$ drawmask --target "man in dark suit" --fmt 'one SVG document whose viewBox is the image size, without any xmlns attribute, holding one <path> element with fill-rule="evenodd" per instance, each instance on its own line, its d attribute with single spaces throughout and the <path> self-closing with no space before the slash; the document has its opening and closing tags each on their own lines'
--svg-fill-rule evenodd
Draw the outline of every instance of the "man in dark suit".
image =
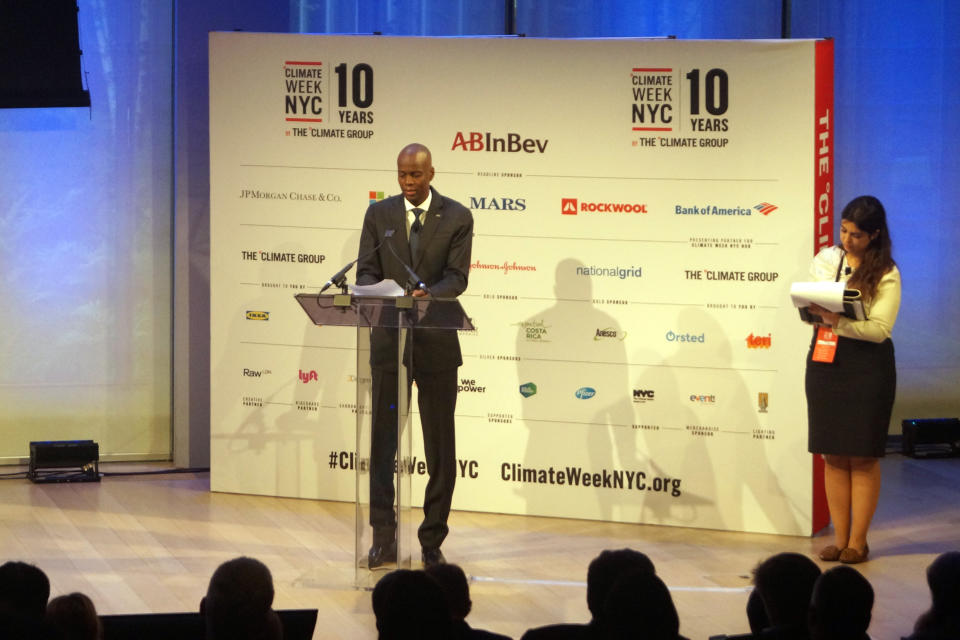
<svg viewBox="0 0 960 640">
<path fill-rule="evenodd" d="M 411 288 L 414 297 L 455 298 L 467 288 L 474 220 L 469 209 L 451 199 L 443 196 L 429 185 L 434 175 L 430 150 L 420 144 L 411 144 L 402 149 L 397 159 L 398 180 L 402 193 L 368 206 L 361 234 L 356 282 L 361 285 L 392 279 L 401 285 L 412 282 L 404 263 L 418 275 L 424 287 L 413 281 Z M 411 364 L 418 391 L 419 406 L 429 480 L 424 495 L 424 519 L 418 531 L 425 566 L 445 562 L 440 547 L 449 530 L 447 524 L 456 476 L 454 415 L 457 395 L 457 368 L 463 363 L 456 331 L 420 329 L 414 331 Z M 396 559 L 396 526 L 393 475 L 397 443 L 397 347 L 395 330 L 372 329 L 371 337 L 371 363 L 373 382 L 373 415 L 370 486 L 370 522 L 373 528 L 373 543 L 367 557 L 371 569 Z"/>
</svg>

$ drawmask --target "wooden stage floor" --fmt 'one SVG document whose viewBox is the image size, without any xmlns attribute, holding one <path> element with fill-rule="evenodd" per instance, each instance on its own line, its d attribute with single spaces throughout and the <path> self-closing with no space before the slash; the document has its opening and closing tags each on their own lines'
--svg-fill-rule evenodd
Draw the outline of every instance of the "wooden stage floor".
<svg viewBox="0 0 960 640">
<path fill-rule="evenodd" d="M 33 484 L 21 478 L 0 481 L 0 560 L 19 559 L 38 565 L 50 576 L 53 596 L 78 590 L 91 596 L 101 614 L 195 611 L 213 570 L 223 561 L 242 554 L 259 558 L 271 568 L 277 590 L 275 608 L 319 608 L 316 638 L 376 638 L 369 592 L 353 589 L 353 504 L 211 493 L 206 472 L 154 475 L 108 476 L 101 483 Z M 451 534 L 443 548 L 448 560 L 460 564 L 471 578 L 472 611 L 468 623 L 518 638 L 526 628 L 556 622 L 585 622 L 589 617 L 585 602 L 586 565 L 603 549 L 631 547 L 647 553 L 673 594 L 681 620 L 681 632 L 693 640 L 704 639 L 713 634 L 746 632 L 745 608 L 751 568 L 765 557 L 783 550 L 812 554 L 830 539 L 829 532 L 808 538 L 530 517 L 454 512 L 451 517 Z M 873 640 L 894 640 L 908 634 L 916 617 L 930 605 L 924 570 L 939 552 L 960 548 L 960 459 L 915 460 L 892 454 L 883 461 L 884 485 L 870 540 L 872 560 L 858 567 L 872 583 L 877 598 L 870 630 Z M 102 464 L 105 472 L 158 469 L 166 464 Z"/>
</svg>

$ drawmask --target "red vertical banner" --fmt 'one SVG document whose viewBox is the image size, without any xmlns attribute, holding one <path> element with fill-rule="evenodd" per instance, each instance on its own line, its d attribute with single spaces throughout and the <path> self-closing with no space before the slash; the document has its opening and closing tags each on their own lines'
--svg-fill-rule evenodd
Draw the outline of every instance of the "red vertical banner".
<svg viewBox="0 0 960 640">
<path fill-rule="evenodd" d="M 834 212 L 834 70 L 834 43 L 832 38 L 815 42 L 815 103 L 814 126 L 815 147 L 814 154 L 814 254 L 833 244 Z M 829 513 L 825 494 L 823 472 L 824 463 L 821 456 L 813 455 L 812 517 L 812 535 L 829 524 Z"/>
</svg>

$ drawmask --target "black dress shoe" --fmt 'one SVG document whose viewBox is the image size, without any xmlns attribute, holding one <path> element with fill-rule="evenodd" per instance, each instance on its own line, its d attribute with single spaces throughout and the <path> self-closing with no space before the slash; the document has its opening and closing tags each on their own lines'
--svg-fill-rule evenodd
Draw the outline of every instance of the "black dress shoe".
<svg viewBox="0 0 960 640">
<path fill-rule="evenodd" d="M 446 564 L 445 557 L 439 548 L 434 549 L 424 549 L 422 552 L 422 562 L 425 567 L 429 567 L 441 564 Z"/>
<path fill-rule="evenodd" d="M 381 566 L 387 563 L 395 563 L 397 560 L 397 550 L 395 540 L 385 544 L 374 544 L 368 552 L 368 568 L 373 569 Z"/>
</svg>

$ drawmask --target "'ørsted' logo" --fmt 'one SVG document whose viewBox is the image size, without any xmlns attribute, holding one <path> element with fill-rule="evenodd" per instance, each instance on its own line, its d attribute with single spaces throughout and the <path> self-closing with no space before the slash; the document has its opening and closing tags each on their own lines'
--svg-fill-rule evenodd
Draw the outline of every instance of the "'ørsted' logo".
<svg viewBox="0 0 960 640">
<path fill-rule="evenodd" d="M 767 334 L 767 336 L 755 336 L 752 332 L 746 339 L 747 348 L 752 349 L 770 349 L 772 344 L 772 334 Z"/>
<path fill-rule="evenodd" d="M 526 198 L 492 197 L 475 197 L 471 196 L 469 200 L 469 208 L 472 210 L 513 211 L 526 211 Z"/>
<path fill-rule="evenodd" d="M 306 384 L 312 381 L 318 381 L 318 374 L 314 369 L 308 372 L 301 369 L 299 372 L 299 379 L 305 384 Z"/>
<path fill-rule="evenodd" d="M 575 393 L 576 398 L 584 400 L 593 398 L 596 394 L 596 390 L 591 387 L 582 387 L 577 389 Z"/>
<path fill-rule="evenodd" d="M 473 152 L 500 152 L 515 153 L 519 152 L 532 153 L 545 153 L 549 140 L 545 139 L 523 138 L 517 133 L 509 133 L 504 137 L 497 137 L 489 132 L 467 132 L 457 131 L 451 150 L 458 150 Z"/>
<path fill-rule="evenodd" d="M 653 402 L 655 399 L 655 391 L 652 389 L 633 389 L 633 403 L 642 403 Z"/>
<path fill-rule="evenodd" d="M 268 321 L 270 312 L 266 311 L 246 310 L 246 319 L 251 320 L 264 321 Z"/>
<path fill-rule="evenodd" d="M 598 328 L 595 330 L 594 341 L 598 341 L 607 339 L 611 339 L 621 341 L 625 340 L 627 333 L 624 331 L 620 331 L 611 327 L 606 328 Z"/>
<path fill-rule="evenodd" d="M 682 333 L 676 333 L 671 330 L 666 333 L 665 337 L 668 342 L 693 343 L 705 343 L 705 333 L 698 334 Z"/>
<path fill-rule="evenodd" d="M 529 382 L 524 384 L 520 385 L 519 390 L 520 394 L 525 398 L 529 398 L 537 393 L 537 386 L 534 382 Z"/>
</svg>

